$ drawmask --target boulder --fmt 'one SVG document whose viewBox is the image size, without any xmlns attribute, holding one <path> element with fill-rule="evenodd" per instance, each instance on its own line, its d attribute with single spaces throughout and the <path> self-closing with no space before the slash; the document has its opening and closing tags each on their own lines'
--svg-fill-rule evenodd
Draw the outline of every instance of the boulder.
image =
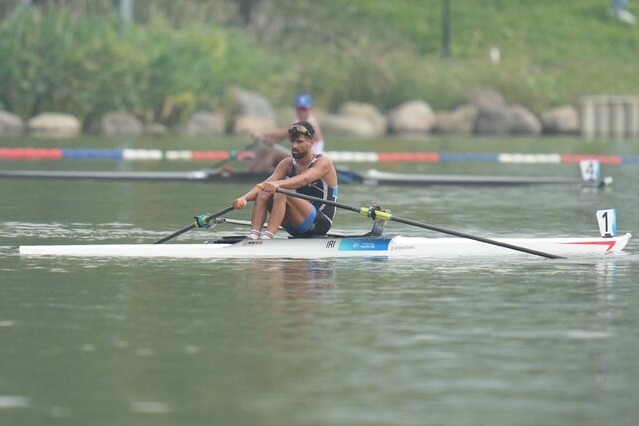
<svg viewBox="0 0 639 426">
<path fill-rule="evenodd" d="M 541 122 L 534 114 L 524 107 L 520 105 L 513 105 L 494 103 L 493 106 L 478 106 L 478 111 L 475 123 L 474 133 L 481 136 L 533 135 L 537 135 L 541 134 L 542 127 Z"/>
<path fill-rule="evenodd" d="M 541 134 L 542 130 L 542 125 L 540 120 L 536 115 L 526 108 L 520 105 L 514 105 L 509 108 L 513 117 L 511 131 L 513 135 L 528 135 L 532 136 Z"/>
<path fill-rule="evenodd" d="M 544 133 L 555 134 L 577 134 L 580 129 L 580 124 L 579 113 L 575 107 L 569 105 L 565 105 L 554 108 L 543 113 L 541 119 Z"/>
<path fill-rule="evenodd" d="M 322 126 L 323 132 L 326 134 L 334 133 L 346 136 L 369 137 L 377 137 L 385 134 L 387 126 L 386 118 L 372 105 L 363 103 L 347 102 L 340 107 L 338 114 L 318 114 L 318 119 Z"/>
<path fill-rule="evenodd" d="M 22 119 L 18 116 L 12 113 L 5 111 L 0 111 L 0 136 L 18 135 L 22 133 L 24 129 L 24 123 Z"/>
<path fill-rule="evenodd" d="M 429 104 L 420 100 L 415 100 L 407 102 L 396 107 L 389 112 L 387 116 L 388 126 L 390 132 L 399 134 L 404 133 L 412 134 L 429 132 L 432 128 L 435 122 L 435 115 Z"/>
<path fill-rule="evenodd" d="M 491 88 L 476 88 L 471 90 L 465 95 L 467 102 L 475 106 L 480 109 L 496 109 L 507 106 L 508 104 L 506 100 L 502 94 Z"/>
<path fill-rule="evenodd" d="M 366 138 L 381 136 L 383 134 L 367 119 L 363 117 L 334 114 L 326 114 L 317 119 L 320 121 L 324 134 L 359 137 Z"/>
<path fill-rule="evenodd" d="M 376 135 L 382 135 L 386 133 L 387 125 L 386 117 L 372 104 L 352 102 L 346 102 L 340 107 L 339 112 L 340 114 L 354 119 L 357 118 L 368 121 L 372 129 Z"/>
<path fill-rule="evenodd" d="M 270 120 L 275 121 L 276 117 L 270 102 L 263 96 L 254 92 L 239 88 L 231 88 L 226 95 L 226 100 L 231 116 L 242 116 L 257 117 Z"/>
<path fill-rule="evenodd" d="M 222 114 L 213 112 L 203 111 L 199 111 L 194 114 L 185 125 L 184 132 L 186 135 L 193 136 L 216 136 L 223 135 L 226 130 L 226 123 Z"/>
<path fill-rule="evenodd" d="M 256 93 L 243 89 L 235 87 L 228 90 L 225 96 L 225 107 L 228 112 L 231 121 L 230 126 L 232 133 L 236 134 L 265 131 L 270 130 L 276 127 L 276 115 L 269 101 L 264 97 Z"/>
<path fill-rule="evenodd" d="M 481 136 L 491 135 L 500 136 L 510 135 L 511 123 L 512 118 L 510 111 L 507 107 L 501 107 L 497 108 L 479 108 L 475 124 L 474 133 Z"/>
<path fill-rule="evenodd" d="M 475 105 L 469 104 L 464 104 L 452 111 L 438 112 L 435 117 L 435 123 L 432 130 L 435 133 L 449 135 L 471 135 L 475 127 L 475 124 L 479 109 Z"/>
<path fill-rule="evenodd" d="M 144 127 L 144 133 L 149 135 L 158 136 L 163 136 L 168 134 L 169 132 L 166 126 L 160 123 L 152 122 L 151 123 L 147 123 Z"/>
<path fill-rule="evenodd" d="M 520 105 L 512 105 L 508 103 L 502 94 L 491 88 L 476 88 L 466 93 L 466 97 L 469 103 L 477 108 L 477 112 L 474 129 L 474 133 L 481 136 L 533 135 L 540 135 L 542 128 L 541 122 L 531 111 Z"/>
<path fill-rule="evenodd" d="M 113 112 L 109 112 L 103 115 L 100 120 L 99 131 L 102 134 L 106 136 L 138 136 L 144 133 L 144 127 L 141 121 L 136 117 L 131 114 L 124 112 L 117 111 Z"/>
<path fill-rule="evenodd" d="M 236 117 L 234 121 L 233 133 L 237 135 L 248 134 L 255 132 L 259 133 L 271 131 L 277 128 L 275 122 L 270 119 L 252 116 L 246 116 L 242 115 Z"/>
<path fill-rule="evenodd" d="M 55 113 L 42 113 L 28 120 L 27 126 L 29 131 L 36 136 L 51 137 L 74 137 L 80 135 L 82 129 L 82 125 L 79 119 L 69 114 Z"/>
</svg>

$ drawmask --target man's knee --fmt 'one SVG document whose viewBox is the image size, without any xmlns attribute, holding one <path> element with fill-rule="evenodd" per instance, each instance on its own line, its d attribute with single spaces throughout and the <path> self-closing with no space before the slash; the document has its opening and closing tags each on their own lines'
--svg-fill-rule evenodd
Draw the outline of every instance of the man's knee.
<svg viewBox="0 0 639 426">
<path fill-rule="evenodd" d="M 270 201 L 273 196 L 273 194 L 271 194 L 265 191 L 260 191 L 257 195 L 256 199 L 256 203 L 266 203 L 270 202 Z"/>
<path fill-rule="evenodd" d="M 273 194 L 272 193 L 273 199 L 273 203 L 285 203 L 287 200 L 287 196 L 284 194 L 278 192 Z"/>
</svg>

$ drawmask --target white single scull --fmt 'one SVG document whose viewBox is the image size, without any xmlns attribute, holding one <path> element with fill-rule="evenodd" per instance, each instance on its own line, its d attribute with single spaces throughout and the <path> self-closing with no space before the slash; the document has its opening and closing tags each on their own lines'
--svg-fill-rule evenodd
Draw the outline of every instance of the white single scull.
<svg viewBox="0 0 639 426">
<path fill-rule="evenodd" d="M 525 256 L 527 254 L 506 248 L 463 238 L 435 238 L 392 236 L 368 237 L 328 237 L 318 238 L 300 238 L 265 240 L 250 240 L 246 239 L 231 243 L 219 242 L 207 244 L 138 244 L 48 245 L 19 246 L 20 255 L 40 255 L 86 257 L 152 257 L 175 258 L 296 258 L 306 259 L 363 257 L 414 258 L 437 258 Z M 498 238 L 494 240 L 522 247 L 568 257 L 598 256 L 621 252 L 631 237 L 631 233 L 614 237 L 574 238 Z"/>
</svg>

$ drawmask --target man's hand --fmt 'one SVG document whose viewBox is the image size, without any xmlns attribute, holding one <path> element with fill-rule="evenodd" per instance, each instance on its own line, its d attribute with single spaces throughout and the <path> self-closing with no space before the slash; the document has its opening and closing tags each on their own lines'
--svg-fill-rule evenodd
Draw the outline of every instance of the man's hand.
<svg viewBox="0 0 639 426">
<path fill-rule="evenodd" d="M 232 206 L 233 204 L 234 209 L 240 209 L 244 208 L 247 204 L 247 202 L 246 198 L 242 197 L 240 197 L 233 201 Z"/>
<path fill-rule="evenodd" d="M 277 190 L 280 186 L 282 182 L 280 181 L 266 181 L 259 184 L 257 186 L 258 188 L 266 192 L 273 193 L 277 192 Z"/>
</svg>

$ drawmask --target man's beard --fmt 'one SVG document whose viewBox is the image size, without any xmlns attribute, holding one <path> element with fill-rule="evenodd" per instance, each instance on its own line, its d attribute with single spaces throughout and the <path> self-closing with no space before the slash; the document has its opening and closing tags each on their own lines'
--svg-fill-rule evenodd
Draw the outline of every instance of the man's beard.
<svg viewBox="0 0 639 426">
<path fill-rule="evenodd" d="M 294 159 L 298 160 L 306 156 L 308 152 L 309 151 L 298 150 L 297 152 L 293 150 L 292 149 L 291 154 Z"/>
</svg>

